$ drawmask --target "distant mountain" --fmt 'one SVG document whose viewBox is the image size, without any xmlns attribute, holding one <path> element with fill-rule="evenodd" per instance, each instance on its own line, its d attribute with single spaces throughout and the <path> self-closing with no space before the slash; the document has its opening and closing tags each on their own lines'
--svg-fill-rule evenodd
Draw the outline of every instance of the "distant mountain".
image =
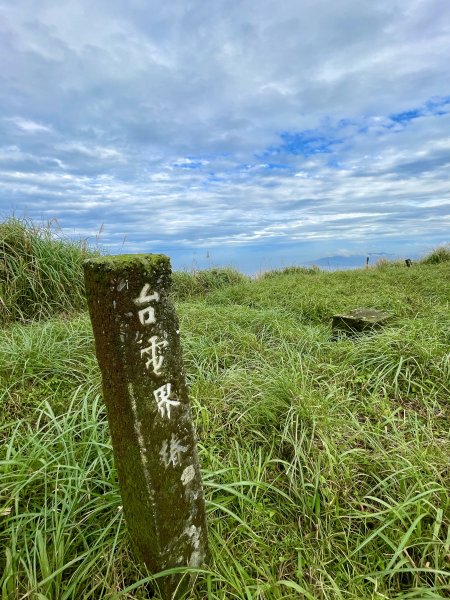
<svg viewBox="0 0 450 600">
<path fill-rule="evenodd" d="M 316 265 L 321 268 L 334 270 L 337 269 L 349 269 L 361 267 L 365 267 L 367 256 L 369 257 L 369 265 L 374 265 L 379 259 L 383 258 L 389 260 L 394 260 L 398 258 L 398 255 L 386 253 L 372 253 L 364 255 L 338 255 L 320 258 L 312 261 L 308 261 L 308 266 Z"/>
</svg>

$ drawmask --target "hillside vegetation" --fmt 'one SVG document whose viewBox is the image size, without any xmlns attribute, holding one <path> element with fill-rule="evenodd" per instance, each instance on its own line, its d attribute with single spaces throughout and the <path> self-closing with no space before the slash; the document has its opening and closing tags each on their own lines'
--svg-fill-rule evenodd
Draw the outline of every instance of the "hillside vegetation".
<svg viewBox="0 0 450 600">
<path fill-rule="evenodd" d="M 330 273 L 295 267 L 252 280 L 229 269 L 189 274 L 174 274 L 174 295 L 180 320 L 185 362 L 196 426 L 207 502 L 211 561 L 197 576 L 191 599 L 314 600 L 427 599 L 450 598 L 450 250 L 442 247 L 409 268 L 400 263 L 385 263 L 366 269 Z M 83 245 L 57 240 L 20 222 L 14 223 L 24 240 L 21 249 L 8 237 L 11 224 L 0 230 L 2 321 L 0 336 L 0 587 L 2 600 L 141 599 L 157 592 L 157 581 L 133 560 L 123 517 L 89 319 L 85 310 L 80 264 L 90 250 Z M 391 324 L 377 334 L 331 340 L 331 315 L 363 306 L 390 312 Z"/>
</svg>

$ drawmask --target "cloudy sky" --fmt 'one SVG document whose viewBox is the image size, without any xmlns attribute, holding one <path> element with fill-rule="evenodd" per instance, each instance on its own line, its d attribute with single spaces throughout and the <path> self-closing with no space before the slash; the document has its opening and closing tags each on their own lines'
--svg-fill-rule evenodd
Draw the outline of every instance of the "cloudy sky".
<svg viewBox="0 0 450 600">
<path fill-rule="evenodd" d="M 338 254 L 392 253 L 404 257 L 422 253 L 450 239 L 450 2 L 439 0 L 99 0 L 0 0 L 0 206 L 2 218 L 14 214 L 40 221 L 56 218 L 65 235 L 94 238 L 101 228 L 100 243 L 110 252 L 163 252 L 171 255 L 175 268 L 225 264 L 250 272 Z"/>
</svg>

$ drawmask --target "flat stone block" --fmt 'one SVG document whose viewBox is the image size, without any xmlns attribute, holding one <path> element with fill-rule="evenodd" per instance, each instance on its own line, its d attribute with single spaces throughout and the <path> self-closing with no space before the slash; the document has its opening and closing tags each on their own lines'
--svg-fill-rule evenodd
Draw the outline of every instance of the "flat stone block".
<svg viewBox="0 0 450 600">
<path fill-rule="evenodd" d="M 344 334 L 349 336 L 372 331 L 383 327 L 391 316 L 376 309 L 369 308 L 359 308 L 344 314 L 333 315 L 332 328 L 333 337 Z"/>
</svg>

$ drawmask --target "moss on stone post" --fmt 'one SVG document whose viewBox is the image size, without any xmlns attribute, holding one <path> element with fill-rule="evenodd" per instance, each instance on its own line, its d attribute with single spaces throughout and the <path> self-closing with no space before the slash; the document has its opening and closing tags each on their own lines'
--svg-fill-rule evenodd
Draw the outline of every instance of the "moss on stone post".
<svg viewBox="0 0 450 600">
<path fill-rule="evenodd" d="M 152 572 L 183 566 L 200 567 L 205 560 L 207 549 L 207 536 L 203 492 L 183 366 L 177 317 L 168 295 L 171 275 L 170 261 L 165 255 L 122 255 L 96 258 L 85 261 L 85 281 L 89 310 L 95 337 L 96 353 L 102 374 L 103 388 L 117 469 L 124 513 L 133 545 L 138 556 Z M 180 575 L 175 575 L 158 580 L 164 598 L 171 598 L 180 582 Z"/>
</svg>

